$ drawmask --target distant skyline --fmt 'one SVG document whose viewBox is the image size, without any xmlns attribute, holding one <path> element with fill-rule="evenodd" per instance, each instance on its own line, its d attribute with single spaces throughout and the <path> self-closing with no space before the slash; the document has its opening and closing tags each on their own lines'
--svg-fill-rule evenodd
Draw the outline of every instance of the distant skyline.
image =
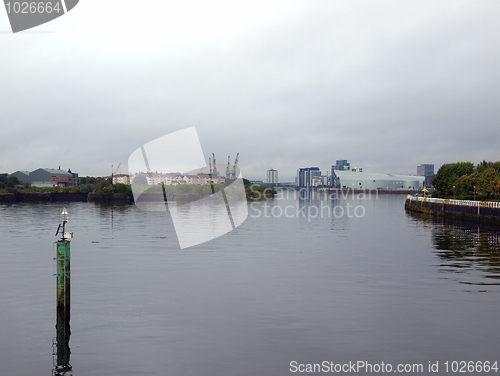
<svg viewBox="0 0 500 376">
<path fill-rule="evenodd" d="M 65 16 L 25 32 L 11 34 L 6 12 L 0 12 L 1 87 L 0 173 L 44 167 L 70 169 L 84 176 L 106 176 L 122 162 L 119 173 L 126 173 L 128 156 L 143 144 L 180 129 L 196 126 L 206 160 L 214 152 L 222 164 L 239 153 L 239 165 L 245 178 L 266 180 L 266 171 L 271 167 L 279 171 L 279 181 L 292 181 L 299 167 L 318 166 L 324 173 L 338 159 L 346 159 L 354 166 L 363 166 L 364 172 L 415 174 L 418 164 L 434 164 L 436 172 L 442 164 L 463 161 L 500 160 L 499 120 L 500 116 L 500 2 L 431 0 L 389 1 L 286 0 L 245 2 L 223 1 L 152 1 L 142 7 L 130 0 L 85 0 Z"/>
</svg>

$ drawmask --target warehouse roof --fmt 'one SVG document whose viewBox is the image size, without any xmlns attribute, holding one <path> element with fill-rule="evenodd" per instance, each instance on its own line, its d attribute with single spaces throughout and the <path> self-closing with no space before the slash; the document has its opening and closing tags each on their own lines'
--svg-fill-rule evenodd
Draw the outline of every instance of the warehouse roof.
<svg viewBox="0 0 500 376">
<path fill-rule="evenodd" d="M 53 175 L 62 176 L 66 176 L 71 177 L 74 175 L 66 171 L 57 169 L 41 168 L 39 169 L 32 172 L 34 172 L 40 170 L 47 172 Z"/>
<path fill-rule="evenodd" d="M 377 173 L 357 172 L 337 170 L 334 170 L 335 175 L 341 180 L 359 180 L 374 181 L 372 180 L 380 181 L 384 180 L 397 181 L 424 181 L 425 177 L 424 176 L 406 175 L 391 174 Z"/>
</svg>

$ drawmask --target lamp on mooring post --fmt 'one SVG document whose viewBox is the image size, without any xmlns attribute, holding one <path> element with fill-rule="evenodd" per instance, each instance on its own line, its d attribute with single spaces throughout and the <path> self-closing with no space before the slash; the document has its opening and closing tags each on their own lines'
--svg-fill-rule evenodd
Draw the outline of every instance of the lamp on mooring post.
<svg viewBox="0 0 500 376">
<path fill-rule="evenodd" d="M 453 199 L 455 199 L 455 186 L 453 186 L 453 188 L 454 194 Z"/>
<path fill-rule="evenodd" d="M 73 370 L 69 362 L 70 358 L 70 350 L 69 346 L 70 332 L 70 240 L 73 236 L 73 232 L 67 232 L 65 227 L 68 220 L 66 207 L 60 214 L 64 216 L 62 224 L 60 224 L 55 235 L 62 234 L 62 238 L 56 242 L 57 248 L 56 256 L 57 266 L 57 319 L 56 328 L 57 334 L 53 344 L 54 350 L 53 354 L 54 358 L 53 376 L 59 376 L 66 375 Z"/>
</svg>

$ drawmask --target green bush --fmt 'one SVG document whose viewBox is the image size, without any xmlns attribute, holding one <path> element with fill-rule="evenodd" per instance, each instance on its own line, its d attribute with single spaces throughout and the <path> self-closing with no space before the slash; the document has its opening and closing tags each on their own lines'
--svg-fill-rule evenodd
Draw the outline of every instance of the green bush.
<svg viewBox="0 0 500 376">
<path fill-rule="evenodd" d="M 118 183 L 114 185 L 114 190 L 116 193 L 127 194 L 132 194 L 132 190 L 130 185 L 122 184 L 123 183 Z"/>
</svg>

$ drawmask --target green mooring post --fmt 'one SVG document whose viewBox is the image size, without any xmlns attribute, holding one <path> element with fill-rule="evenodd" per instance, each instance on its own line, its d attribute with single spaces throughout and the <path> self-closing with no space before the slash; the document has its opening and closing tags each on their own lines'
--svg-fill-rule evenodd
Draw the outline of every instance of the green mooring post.
<svg viewBox="0 0 500 376">
<path fill-rule="evenodd" d="M 57 334 L 53 343 L 54 351 L 54 361 L 53 376 L 63 376 L 72 374 L 72 367 L 69 362 L 71 353 L 69 345 L 70 335 L 70 264 L 70 240 L 73 236 L 72 232 L 66 232 L 65 226 L 68 221 L 66 208 L 61 213 L 64 217 L 63 222 L 59 226 L 55 235 L 62 234 L 61 240 L 56 241 L 57 281 L 57 317 L 56 328 Z"/>
<path fill-rule="evenodd" d="M 70 242 L 66 239 L 57 241 L 57 308 L 70 307 Z"/>
<path fill-rule="evenodd" d="M 62 234 L 62 238 L 56 242 L 57 246 L 57 253 L 56 257 L 57 263 L 57 308 L 70 307 L 70 240 L 73 236 L 73 232 L 66 232 L 65 226 L 68 221 L 67 215 L 69 215 L 65 207 L 60 215 L 64 215 L 63 223 L 59 225 L 56 233 L 56 237 L 60 233 Z"/>
</svg>

